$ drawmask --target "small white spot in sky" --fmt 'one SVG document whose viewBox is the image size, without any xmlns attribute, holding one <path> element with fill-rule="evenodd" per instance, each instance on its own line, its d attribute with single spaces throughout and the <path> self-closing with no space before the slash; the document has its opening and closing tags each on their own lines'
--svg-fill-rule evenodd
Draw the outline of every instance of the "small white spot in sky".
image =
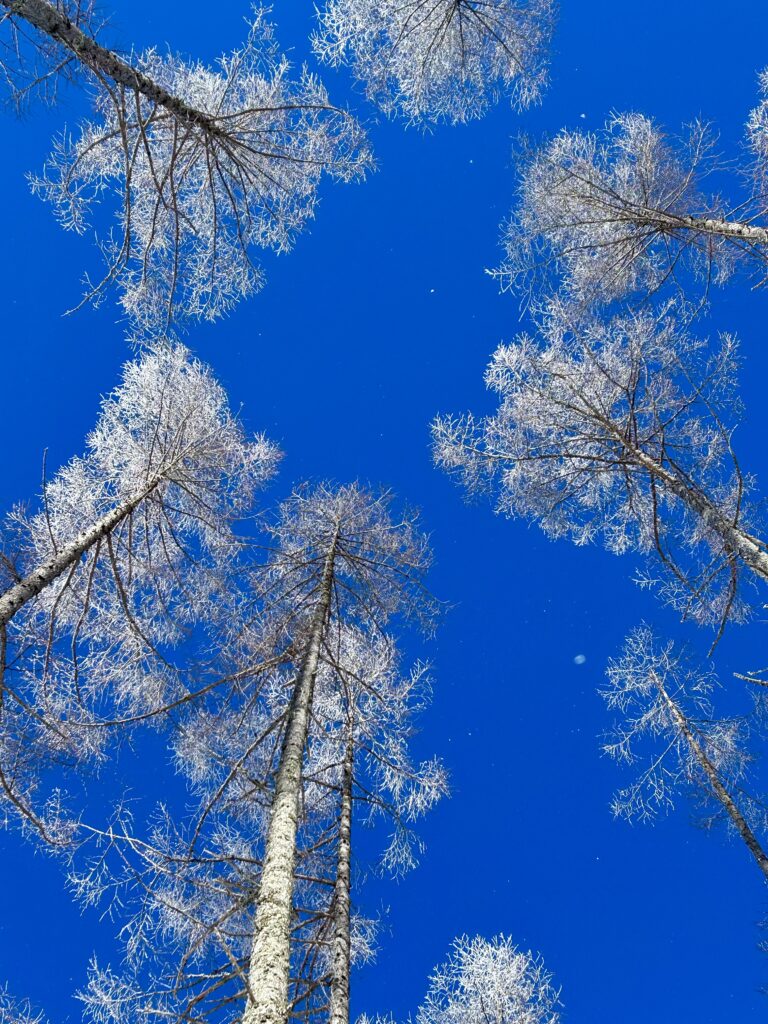
<svg viewBox="0 0 768 1024">
<path fill-rule="evenodd" d="M 586 660 L 586 656 L 583 654 L 578 654 L 574 657 L 573 661 L 575 665 L 581 665 L 585 664 Z"/>
<path fill-rule="evenodd" d="M 586 116 L 588 116 L 584 113 L 582 113 L 579 115 L 581 119 L 586 119 Z"/>
</svg>

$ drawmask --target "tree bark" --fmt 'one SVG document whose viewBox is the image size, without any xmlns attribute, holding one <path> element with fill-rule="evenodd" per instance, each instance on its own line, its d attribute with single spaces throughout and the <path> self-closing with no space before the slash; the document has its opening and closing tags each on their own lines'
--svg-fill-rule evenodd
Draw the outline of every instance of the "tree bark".
<svg viewBox="0 0 768 1024">
<path fill-rule="evenodd" d="M 335 881 L 332 938 L 332 972 L 328 1024 L 349 1024 L 351 939 L 350 934 L 351 910 L 351 851 L 352 795 L 354 760 L 354 735 L 351 722 L 343 767 L 337 857 L 337 872 Z"/>
<path fill-rule="evenodd" d="M 736 221 L 731 221 L 713 218 L 697 218 L 689 216 L 672 218 L 686 229 L 754 243 L 761 245 L 768 245 L 768 228 Z"/>
<path fill-rule="evenodd" d="M 0 597 L 0 627 L 5 626 L 22 607 L 70 568 L 92 547 L 101 539 L 109 534 L 138 507 L 159 484 L 160 479 L 156 479 L 148 488 L 138 495 L 120 504 L 88 528 L 82 531 L 51 558 L 4 592 Z"/>
<path fill-rule="evenodd" d="M 199 128 L 216 137 L 222 134 L 214 118 L 192 107 L 160 86 L 151 79 L 121 59 L 113 52 L 97 43 L 94 39 L 86 34 L 63 13 L 46 0 L 0 0 L 0 4 L 13 16 L 20 17 L 42 33 L 74 54 L 79 61 L 98 75 L 106 76 L 119 85 L 141 94 L 152 103 L 165 109 L 186 126 Z"/>
<path fill-rule="evenodd" d="M 757 862 L 766 879 L 768 879 L 768 858 L 759 841 L 741 812 L 720 780 L 717 770 L 696 738 L 686 718 L 676 703 L 668 694 L 661 680 L 655 677 L 656 686 L 677 725 L 706 776 L 713 793 L 726 811 L 737 831 Z"/>
<path fill-rule="evenodd" d="M 310 724 L 314 687 L 318 669 L 320 652 L 329 614 L 338 534 L 333 537 L 325 559 L 317 604 L 313 615 L 308 644 L 292 697 L 287 728 L 279 765 L 267 836 L 258 896 L 248 978 L 248 998 L 242 1024 L 287 1024 L 289 1013 L 290 930 L 293 905 L 294 876 L 303 762 Z"/>
</svg>

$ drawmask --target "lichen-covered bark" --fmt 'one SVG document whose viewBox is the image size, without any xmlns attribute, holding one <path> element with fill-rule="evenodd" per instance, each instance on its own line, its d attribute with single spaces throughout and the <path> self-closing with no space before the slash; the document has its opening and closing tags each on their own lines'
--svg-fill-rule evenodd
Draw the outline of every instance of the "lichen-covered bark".
<svg viewBox="0 0 768 1024">
<path fill-rule="evenodd" d="M 257 902 L 253 940 L 248 977 L 248 998 L 242 1024 L 287 1024 L 289 1012 L 290 931 L 293 899 L 296 844 L 299 817 L 303 761 L 309 730 L 315 681 L 330 607 L 337 539 L 334 535 L 326 556 L 307 646 L 292 698 L 285 738 L 281 754 L 270 817 Z"/>
<path fill-rule="evenodd" d="M 352 792 L 354 761 L 354 740 L 351 727 L 343 767 L 337 857 L 337 871 L 335 883 L 332 934 L 332 971 L 329 1016 L 329 1024 L 349 1024 L 350 973 L 351 863 Z"/>
<path fill-rule="evenodd" d="M 138 495 L 118 505 L 87 529 L 81 532 L 48 560 L 0 595 L 0 626 L 5 626 L 22 607 L 71 567 L 91 548 L 101 539 L 108 535 L 148 497 L 160 481 L 156 479 L 151 486 Z"/>
<path fill-rule="evenodd" d="M 661 680 L 656 678 L 656 686 L 669 711 L 702 769 L 716 798 L 722 805 L 737 831 L 757 862 L 766 879 L 768 879 L 768 857 L 750 826 L 721 781 L 718 772 L 694 734 L 687 720 L 676 703 L 668 694 Z"/>
<path fill-rule="evenodd" d="M 213 118 L 189 105 L 163 88 L 82 31 L 72 20 L 45 0 L 0 0 L 0 4 L 13 16 L 24 20 L 41 32 L 70 51 L 84 65 L 100 76 L 106 76 L 117 84 L 140 94 L 153 103 L 167 110 L 182 123 L 190 127 L 201 128 L 213 136 L 221 133 Z"/>
</svg>

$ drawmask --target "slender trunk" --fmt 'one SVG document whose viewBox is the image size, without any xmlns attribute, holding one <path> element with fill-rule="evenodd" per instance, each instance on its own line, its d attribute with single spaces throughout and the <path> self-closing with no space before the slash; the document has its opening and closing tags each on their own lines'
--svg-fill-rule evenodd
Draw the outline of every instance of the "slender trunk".
<svg viewBox="0 0 768 1024">
<path fill-rule="evenodd" d="M 694 734 L 686 718 L 676 703 L 667 693 L 661 681 L 657 677 L 656 682 L 657 688 L 672 716 L 705 774 L 714 795 L 725 809 L 737 831 L 757 862 L 766 879 L 768 879 L 768 857 L 751 828 L 720 780 L 717 770 Z"/>
<path fill-rule="evenodd" d="M 351 907 L 350 893 L 351 887 L 351 852 L 352 794 L 354 759 L 354 737 L 351 724 L 343 766 L 336 873 L 332 927 L 332 973 L 328 1024 L 349 1024 L 350 974 L 351 942 L 350 935 Z"/>
<path fill-rule="evenodd" d="M 254 933 L 248 977 L 248 999 L 242 1024 L 287 1024 L 289 1011 L 288 1001 L 290 957 L 290 935 L 293 901 L 295 861 L 303 762 L 310 724 L 314 688 L 323 638 L 330 608 L 337 541 L 337 534 L 332 540 L 324 565 L 317 605 L 313 616 L 308 644 L 292 697 L 287 728 L 279 765 L 267 836 L 256 909 Z"/>
<path fill-rule="evenodd" d="M 84 65 L 100 76 L 106 76 L 119 85 L 141 94 L 152 103 L 164 108 L 186 126 L 199 128 L 216 137 L 221 134 L 214 118 L 192 107 L 160 86 L 151 79 L 121 59 L 113 52 L 97 43 L 94 39 L 86 34 L 63 13 L 46 0 L 0 0 L 0 7 L 6 8 L 11 15 L 22 18 L 39 31 L 70 51 Z"/>
<path fill-rule="evenodd" d="M 0 595 L 0 627 L 5 626 L 22 607 L 75 564 L 81 557 L 101 539 L 108 535 L 137 508 L 158 485 L 160 480 L 156 479 L 148 488 L 138 495 L 120 504 L 79 534 L 45 562 Z"/>
</svg>

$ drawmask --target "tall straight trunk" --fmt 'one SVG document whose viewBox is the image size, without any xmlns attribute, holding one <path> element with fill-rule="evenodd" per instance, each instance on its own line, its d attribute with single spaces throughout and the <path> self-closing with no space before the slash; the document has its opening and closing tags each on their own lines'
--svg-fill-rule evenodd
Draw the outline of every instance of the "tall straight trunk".
<svg viewBox="0 0 768 1024">
<path fill-rule="evenodd" d="M 136 496 L 121 503 L 79 534 L 45 562 L 0 595 L 0 627 L 4 627 L 23 606 L 69 569 L 100 540 L 108 535 L 139 506 L 160 483 L 160 478 L 156 478 L 149 487 Z"/>
<path fill-rule="evenodd" d="M 21 18 L 45 35 L 71 52 L 82 64 L 90 69 L 99 77 L 107 77 L 117 84 L 140 94 L 153 103 L 164 108 L 186 126 L 200 128 L 214 136 L 223 135 L 214 118 L 192 107 L 160 86 L 151 79 L 121 59 L 113 52 L 97 43 L 94 39 L 82 31 L 72 20 L 46 0 L 0 0 L 0 7 L 5 8 L 11 16 Z"/>
<path fill-rule="evenodd" d="M 338 535 L 334 535 L 325 559 L 317 604 L 313 615 L 307 647 L 292 697 L 286 733 L 279 764 L 267 836 L 258 896 L 248 978 L 248 998 L 242 1024 L 287 1024 L 289 1012 L 288 999 L 289 990 L 290 942 L 297 837 L 303 764 L 310 724 L 315 681 L 330 607 Z"/>
<path fill-rule="evenodd" d="M 354 761 L 354 737 L 352 723 L 350 723 L 342 775 L 337 861 L 332 924 L 332 973 L 328 1024 L 349 1024 L 351 939 L 350 934 L 351 910 L 351 852 L 352 796 Z"/>
<path fill-rule="evenodd" d="M 694 734 L 685 716 L 676 703 L 668 694 L 661 680 L 656 678 L 656 686 L 664 702 L 705 774 L 714 795 L 726 811 L 738 833 L 757 862 L 766 879 L 768 879 L 768 857 L 750 826 L 721 781 L 718 772 Z"/>
</svg>

